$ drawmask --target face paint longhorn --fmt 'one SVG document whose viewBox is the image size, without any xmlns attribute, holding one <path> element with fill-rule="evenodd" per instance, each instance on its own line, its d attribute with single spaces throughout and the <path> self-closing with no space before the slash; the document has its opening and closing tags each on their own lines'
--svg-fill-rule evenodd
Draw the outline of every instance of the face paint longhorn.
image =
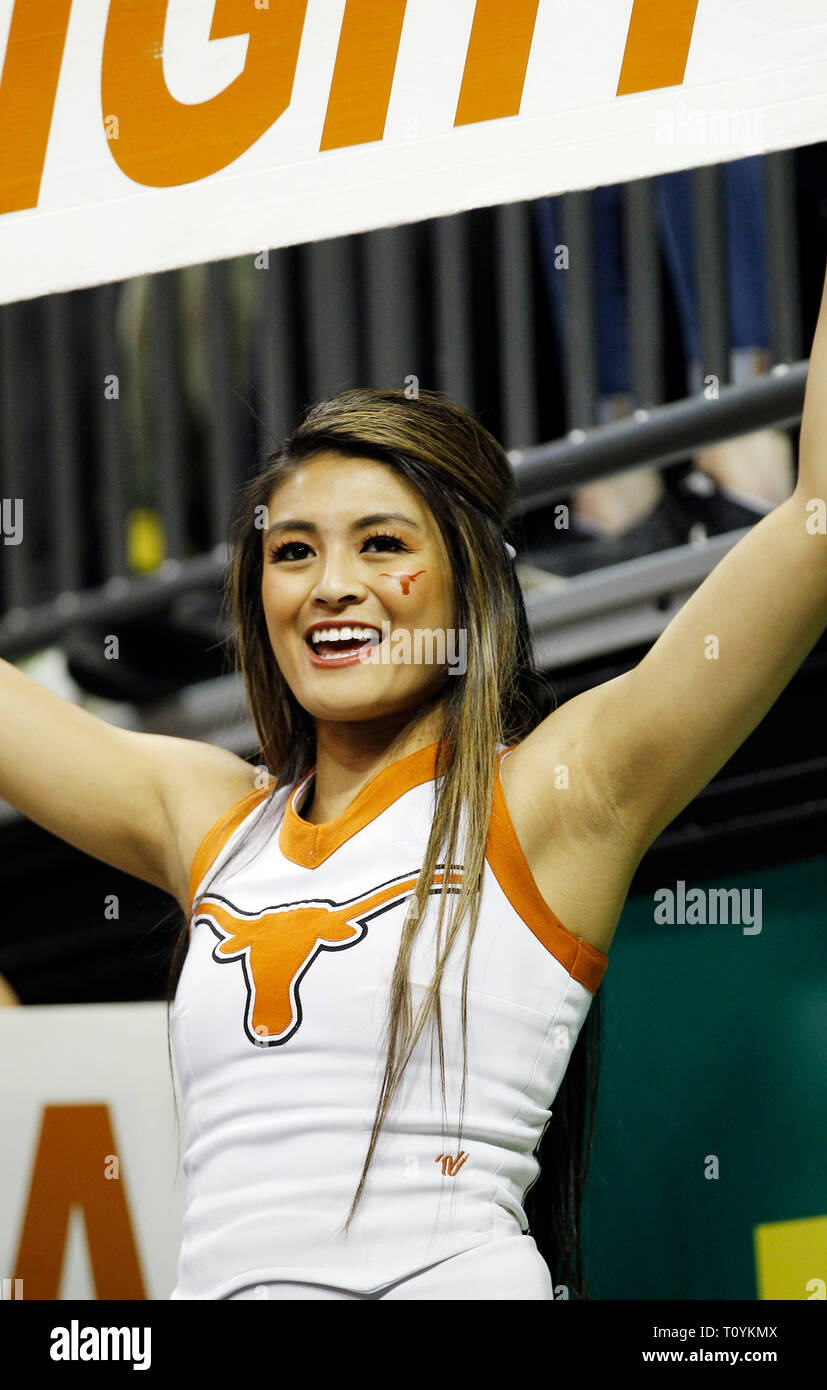
<svg viewBox="0 0 827 1390">
<path fill-rule="evenodd" d="M 424 569 L 411 574 L 407 574 L 397 573 L 393 574 L 382 572 L 379 577 L 388 577 L 399 580 L 403 595 L 408 595 L 410 590 L 410 585 L 414 579 L 425 573 Z"/>
</svg>

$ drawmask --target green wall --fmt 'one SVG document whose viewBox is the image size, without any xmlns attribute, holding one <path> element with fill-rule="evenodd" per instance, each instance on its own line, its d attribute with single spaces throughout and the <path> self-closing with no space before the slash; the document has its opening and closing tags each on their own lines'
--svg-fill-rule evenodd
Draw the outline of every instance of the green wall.
<svg viewBox="0 0 827 1390">
<path fill-rule="evenodd" d="M 595 1141 L 584 1203 L 584 1261 L 594 1299 L 755 1299 L 759 1297 L 752 1231 L 761 1223 L 827 1215 L 827 857 L 710 882 L 687 881 L 686 887 L 748 888 L 762 892 L 762 932 L 744 936 L 741 925 L 656 925 L 652 895 L 627 899 L 603 982 L 604 1036 Z M 718 1155 L 719 1178 L 705 1178 L 705 1156 Z M 814 1272 L 827 1279 L 827 1249 L 823 1269 Z"/>
</svg>

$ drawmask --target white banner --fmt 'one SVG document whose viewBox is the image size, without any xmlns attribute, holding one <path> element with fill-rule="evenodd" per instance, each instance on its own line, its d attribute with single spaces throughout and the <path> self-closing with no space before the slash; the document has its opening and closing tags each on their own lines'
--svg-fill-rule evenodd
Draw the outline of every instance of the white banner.
<svg viewBox="0 0 827 1390">
<path fill-rule="evenodd" d="M 214 0 L 0 0 L 0 302 L 458 212 L 804 145 L 827 138 L 827 6 L 823 0 L 504 0 Z"/>
<path fill-rule="evenodd" d="M 167 1045 L 166 1004 L 149 1002 L 111 1005 L 9 1007 L 0 1009 L 0 1272 L 3 1299 L 168 1299 L 176 1283 L 185 1196 Z M 179 1094 L 178 1115 L 183 1133 L 183 1114 Z"/>
</svg>

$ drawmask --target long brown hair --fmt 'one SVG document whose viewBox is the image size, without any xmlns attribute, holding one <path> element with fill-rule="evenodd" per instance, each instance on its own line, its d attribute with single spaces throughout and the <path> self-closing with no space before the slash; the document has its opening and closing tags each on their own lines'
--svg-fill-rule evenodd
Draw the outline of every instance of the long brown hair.
<svg viewBox="0 0 827 1390">
<path fill-rule="evenodd" d="M 536 667 L 520 584 L 504 548 L 504 525 L 517 488 L 505 450 L 470 412 L 436 392 L 355 389 L 310 407 L 300 424 L 241 491 L 233 523 L 225 602 L 264 763 L 277 778 L 273 791 L 296 784 L 315 764 L 315 722 L 294 696 L 273 657 L 261 600 L 262 554 L 260 521 L 275 487 L 310 458 L 324 451 L 382 461 L 415 487 L 430 508 L 446 547 L 454 578 L 457 627 L 470 633 L 466 669 L 421 705 L 399 736 L 400 745 L 438 701 L 443 722 L 437 745 L 435 779 L 443 779 L 425 857 L 406 916 L 388 998 L 385 1069 L 368 1151 L 344 1229 L 348 1229 L 361 1199 L 378 1137 L 409 1058 L 430 1016 L 435 1017 L 439 1046 L 443 1114 L 446 1103 L 440 983 L 446 962 L 466 914 L 469 920 L 462 993 L 463 1074 L 458 1133 L 461 1145 L 467 1074 L 467 981 L 482 892 L 486 844 L 496 771 L 496 743 L 518 744 L 553 707 L 553 691 Z M 530 1230 L 555 1280 L 580 1299 L 589 1297 L 583 1275 L 579 1228 L 581 1202 L 593 1137 L 601 1024 L 599 994 L 589 1009 L 538 1148 L 540 1175 L 525 1197 Z M 459 891 L 440 892 L 436 931 L 441 953 L 414 1031 L 408 976 L 411 955 L 440 859 L 445 863 L 445 882 L 455 865 L 463 807 L 468 817 Z M 187 949 L 186 930 L 178 941 L 170 977 L 170 1005 Z M 444 947 L 440 947 L 448 897 L 455 904 Z"/>
</svg>

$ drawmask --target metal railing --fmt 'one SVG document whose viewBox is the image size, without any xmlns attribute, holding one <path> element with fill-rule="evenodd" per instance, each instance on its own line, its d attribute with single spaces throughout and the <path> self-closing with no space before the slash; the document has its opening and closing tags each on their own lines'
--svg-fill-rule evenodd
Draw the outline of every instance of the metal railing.
<svg viewBox="0 0 827 1390">
<path fill-rule="evenodd" d="M 801 418 L 809 362 L 805 360 L 790 366 L 779 364 L 769 373 L 745 385 L 724 387 L 717 398 L 693 397 L 652 410 L 638 409 L 631 417 L 608 425 L 573 431 L 564 440 L 509 452 L 520 494 L 520 502 L 513 514 L 545 505 L 569 494 L 575 486 L 633 468 L 656 465 L 663 467 L 687 458 L 704 446 L 768 427 L 787 428 L 796 425 Z"/>
<path fill-rule="evenodd" d="M 521 499 L 511 518 L 567 495 L 576 484 L 631 467 L 680 460 L 705 444 L 771 425 L 788 427 L 797 423 L 802 412 L 808 365 L 805 360 L 788 369 L 780 368 L 748 385 L 724 388 L 718 400 L 695 399 L 666 405 L 613 424 L 577 432 L 565 441 L 509 452 Z M 115 577 L 96 591 L 63 595 L 30 611 L 8 614 L 0 619 L 0 654 L 8 659 L 50 645 L 72 624 L 115 618 L 125 619 L 165 609 L 173 599 L 187 592 L 214 588 L 220 581 L 229 555 L 223 542 L 204 555 L 183 561 L 166 560 L 156 575 L 126 579 Z M 571 593 L 579 585 L 604 594 L 610 607 L 613 583 L 603 581 L 604 571 L 599 576 L 583 576 L 566 584 L 567 604 L 573 613 Z M 716 552 L 717 540 L 701 552 L 707 559 L 693 560 L 691 578 L 701 579 Z M 645 557 L 651 574 L 657 574 L 660 556 Z"/>
<path fill-rule="evenodd" d="M 663 405 L 664 337 L 652 179 L 623 187 L 627 283 L 637 311 L 630 317 L 635 416 L 610 426 L 593 428 L 598 390 L 590 191 L 559 199 L 570 244 L 578 249 L 567 272 L 566 342 L 555 344 L 532 226 L 532 204 L 521 203 L 270 252 L 264 265 L 248 257 L 0 307 L 0 496 L 23 501 L 23 542 L 0 545 L 0 653 L 10 659 L 57 641 L 73 624 L 158 612 L 182 593 L 214 586 L 221 576 L 231 503 L 235 490 L 297 421 L 305 404 L 357 384 L 402 386 L 412 376 L 475 410 L 511 452 L 524 508 L 539 507 L 580 483 L 640 464 L 668 464 L 706 443 L 769 424 L 791 424 L 800 414 L 807 363 L 795 361 L 801 355 L 790 153 L 765 157 L 772 357 L 777 370 L 744 387 L 724 387 L 715 402 L 699 396 Z M 727 264 L 720 191 L 721 165 L 692 173 L 696 241 L 705 256 L 697 309 L 703 366 L 728 381 Z M 138 537 L 155 534 L 159 554 L 149 558 Z"/>
</svg>

